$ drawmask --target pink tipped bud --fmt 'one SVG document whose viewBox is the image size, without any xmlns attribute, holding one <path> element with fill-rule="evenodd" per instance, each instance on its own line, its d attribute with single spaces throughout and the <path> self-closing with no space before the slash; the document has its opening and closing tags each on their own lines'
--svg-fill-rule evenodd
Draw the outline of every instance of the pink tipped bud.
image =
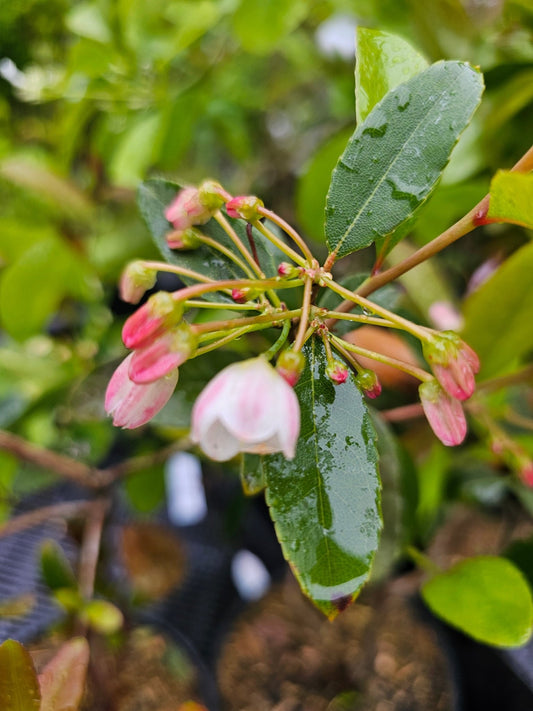
<svg viewBox="0 0 533 711">
<path fill-rule="evenodd" d="M 120 278 L 119 287 L 120 296 L 123 301 L 134 304 L 138 303 L 146 291 L 152 288 L 156 282 L 157 272 L 155 269 L 146 267 L 142 262 L 139 261 L 135 262 L 130 262 L 124 270 Z"/>
<path fill-rule="evenodd" d="M 165 332 L 145 347 L 134 351 L 129 368 L 129 376 L 132 381 L 138 384 L 151 383 L 175 370 L 191 356 L 197 345 L 197 338 L 188 323 L 182 322 L 177 326 Z"/>
<path fill-rule="evenodd" d="M 203 205 L 200 199 L 199 190 L 194 187 L 188 187 L 180 190 L 174 200 L 165 210 L 165 218 L 172 224 L 176 230 L 184 230 L 196 224 L 205 224 L 211 217 L 214 212 Z"/>
<path fill-rule="evenodd" d="M 191 227 L 184 230 L 176 230 L 168 233 L 165 238 L 170 249 L 187 250 L 197 249 L 202 244 L 201 233 L 197 230 Z"/>
<path fill-rule="evenodd" d="M 128 429 L 139 427 L 147 422 L 165 406 L 172 394 L 178 380 L 178 369 L 169 375 L 150 384 L 140 385 L 131 381 L 128 374 L 133 354 L 129 354 L 122 362 L 113 374 L 106 391 L 105 400 L 105 408 L 108 414 L 112 416 L 114 425 Z"/>
<path fill-rule="evenodd" d="M 166 328 L 180 321 L 184 309 L 180 302 L 176 302 L 168 292 L 158 292 L 149 298 L 147 302 L 139 308 L 126 320 L 122 332 L 122 338 L 125 345 L 129 348 L 137 348 L 144 347 L 163 332 Z"/>
<path fill-rule="evenodd" d="M 226 202 L 231 199 L 231 195 L 217 182 L 212 180 L 205 180 L 199 187 L 199 198 L 201 203 L 214 214 Z"/>
<path fill-rule="evenodd" d="M 263 454 L 282 452 L 287 459 L 294 458 L 300 427 L 300 412 L 298 400 L 293 390 L 264 358 L 260 357 L 231 365 L 222 370 L 203 390 L 193 406 L 191 437 L 193 441 L 198 443 L 207 455 L 217 461 L 224 461 L 232 458 L 240 452 Z"/>
<path fill-rule="evenodd" d="M 276 367 L 277 371 L 291 387 L 294 387 L 298 381 L 305 367 L 305 358 L 301 352 L 288 349 L 282 351 L 277 360 Z"/>
<path fill-rule="evenodd" d="M 428 421 L 436 436 L 447 446 L 454 446 L 460 444 L 466 436 L 467 427 L 464 412 L 460 401 L 452 397 L 440 387 L 436 380 L 431 380 L 420 384 L 419 393 L 424 412 Z"/>
<path fill-rule="evenodd" d="M 251 288 L 234 288 L 231 292 L 232 299 L 237 303 L 244 303 L 252 301 L 258 297 L 263 291 L 257 289 Z"/>
<path fill-rule="evenodd" d="M 228 215 L 233 218 L 240 218 L 250 222 L 254 222 L 261 218 L 260 208 L 264 207 L 264 204 L 262 200 L 255 196 L 238 196 L 226 203 L 226 211 Z"/>
<path fill-rule="evenodd" d="M 299 268 L 287 262 L 283 262 L 279 264 L 277 271 L 279 276 L 288 277 L 298 277 L 300 272 Z"/>
<path fill-rule="evenodd" d="M 479 370 L 480 364 L 476 353 L 458 335 L 451 331 L 446 331 L 434 337 L 431 341 L 424 344 L 423 348 L 425 358 L 430 364 L 436 378 L 449 395 L 460 400 L 466 400 L 473 394 L 475 387 L 475 375 Z"/>
<path fill-rule="evenodd" d="M 525 485 L 529 487 L 533 487 L 533 462 L 529 461 L 524 463 L 520 471 L 520 479 Z"/>
<path fill-rule="evenodd" d="M 377 375 L 375 372 L 369 369 L 364 369 L 359 372 L 356 378 L 356 383 L 358 386 L 369 398 L 374 399 L 380 396 L 382 391 L 382 387 Z"/>
<path fill-rule="evenodd" d="M 347 379 L 349 374 L 349 370 L 345 363 L 337 360 L 331 360 L 328 364 L 326 368 L 326 373 L 329 378 L 336 384 L 340 384 L 345 383 Z"/>
</svg>

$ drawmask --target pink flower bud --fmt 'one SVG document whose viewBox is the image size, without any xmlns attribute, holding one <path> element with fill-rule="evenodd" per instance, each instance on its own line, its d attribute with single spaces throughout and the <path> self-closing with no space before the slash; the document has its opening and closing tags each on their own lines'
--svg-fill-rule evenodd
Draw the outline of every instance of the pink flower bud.
<svg viewBox="0 0 533 711">
<path fill-rule="evenodd" d="M 349 370 L 345 363 L 337 360 L 333 360 L 328 363 L 326 370 L 326 375 L 336 384 L 340 384 L 345 383 L 347 379 L 349 374 Z"/>
<path fill-rule="evenodd" d="M 177 368 L 191 356 L 197 344 L 197 339 L 188 323 L 182 322 L 178 326 L 166 331 L 160 336 L 151 342 L 145 347 L 134 351 L 129 368 L 129 376 L 132 381 L 138 384 L 150 383 L 170 373 Z"/>
<path fill-rule="evenodd" d="M 461 400 L 466 400 L 473 394 L 475 387 L 475 375 L 479 370 L 480 365 L 477 355 L 458 335 L 451 331 L 445 331 L 423 345 L 424 355 L 429 363 L 437 379 L 445 390 L 454 398 Z"/>
<path fill-rule="evenodd" d="M 529 461 L 523 464 L 520 471 L 520 478 L 523 483 L 527 486 L 533 488 L 533 462 Z"/>
<path fill-rule="evenodd" d="M 422 383 L 419 388 L 419 393 L 424 412 L 428 421 L 436 436 L 447 446 L 454 446 L 460 444 L 466 436 L 467 427 L 464 412 L 460 401 L 452 397 L 440 387 L 434 379 Z"/>
<path fill-rule="evenodd" d="M 299 268 L 294 266 L 294 265 L 287 262 L 281 262 L 278 267 L 277 271 L 279 276 L 294 277 L 299 276 L 300 271 Z"/>
<path fill-rule="evenodd" d="M 124 270 L 121 276 L 119 286 L 120 296 L 123 301 L 134 304 L 138 303 L 146 291 L 152 288 L 156 281 L 157 275 L 157 271 L 151 268 L 147 268 L 142 262 L 131 262 Z"/>
<path fill-rule="evenodd" d="M 213 212 L 204 205 L 200 199 L 199 190 L 194 187 L 186 187 L 179 191 L 172 203 L 165 209 L 165 218 L 172 224 L 176 230 L 184 230 L 194 225 L 206 223 L 211 217 Z"/>
<path fill-rule="evenodd" d="M 202 244 L 201 237 L 201 233 L 197 230 L 191 227 L 183 230 L 176 230 L 168 233 L 165 238 L 169 247 L 172 249 L 187 250 L 197 249 Z"/>
<path fill-rule="evenodd" d="M 234 288 L 231 292 L 231 296 L 233 300 L 237 303 L 241 304 L 246 303 L 247 299 L 246 290 L 244 289 Z"/>
<path fill-rule="evenodd" d="M 276 366 L 277 371 L 291 387 L 294 387 L 298 381 L 305 366 L 305 358 L 301 352 L 292 350 L 290 347 L 279 354 Z"/>
<path fill-rule="evenodd" d="M 153 295 L 126 320 L 122 332 L 122 339 L 127 348 L 138 348 L 143 347 L 156 338 L 167 328 L 180 320 L 183 312 L 183 307 L 181 303 L 174 300 L 170 293 L 161 291 Z"/>
<path fill-rule="evenodd" d="M 364 369 L 359 372 L 356 378 L 356 382 L 358 386 L 369 398 L 374 399 L 380 396 L 382 391 L 382 387 L 377 375 L 375 372 L 369 369 Z"/>
<path fill-rule="evenodd" d="M 256 221 L 262 217 L 258 209 L 265 206 L 262 200 L 255 196 L 238 196 L 226 203 L 226 211 L 228 215 L 233 218 L 240 218 L 250 222 Z"/>
<path fill-rule="evenodd" d="M 200 202 L 213 213 L 220 209 L 224 203 L 231 199 L 231 195 L 217 182 L 212 180 L 206 180 L 198 188 Z"/>
<path fill-rule="evenodd" d="M 217 461 L 229 460 L 240 452 L 263 454 L 282 452 L 288 460 L 294 457 L 300 426 L 300 413 L 298 400 L 293 390 L 264 358 L 260 357 L 230 365 L 222 370 L 204 389 L 193 406 L 191 437 L 209 457 Z"/>
<path fill-rule="evenodd" d="M 130 380 L 128 374 L 133 354 L 129 354 L 122 362 L 115 371 L 108 385 L 105 397 L 105 408 L 108 414 L 112 416 L 114 425 L 128 429 L 139 427 L 149 421 L 155 414 L 161 410 L 171 397 L 178 380 L 178 370 L 150 384 L 142 385 L 137 384 Z"/>
</svg>

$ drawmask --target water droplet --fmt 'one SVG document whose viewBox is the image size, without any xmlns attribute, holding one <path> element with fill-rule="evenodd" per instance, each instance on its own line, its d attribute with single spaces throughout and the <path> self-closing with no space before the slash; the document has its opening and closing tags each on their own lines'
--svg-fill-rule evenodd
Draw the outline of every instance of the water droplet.
<svg viewBox="0 0 533 711">
<path fill-rule="evenodd" d="M 388 127 L 388 123 L 384 123 L 379 126 L 368 126 L 363 130 L 363 134 L 369 135 L 373 137 L 380 137 L 384 135 Z"/>
<path fill-rule="evenodd" d="M 408 88 L 401 85 L 397 90 L 396 95 L 397 107 L 399 111 L 403 111 L 409 106 L 411 98 L 411 94 Z"/>
</svg>

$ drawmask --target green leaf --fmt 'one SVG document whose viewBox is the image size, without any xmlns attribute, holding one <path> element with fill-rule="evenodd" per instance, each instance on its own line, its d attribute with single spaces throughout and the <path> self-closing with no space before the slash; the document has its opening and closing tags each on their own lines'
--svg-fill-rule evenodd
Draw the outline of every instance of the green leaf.
<svg viewBox="0 0 533 711">
<path fill-rule="evenodd" d="M 41 573 L 45 583 L 52 590 L 56 590 L 62 588 L 72 588 L 76 587 L 76 580 L 72 569 L 62 549 L 56 541 L 52 540 L 47 540 L 42 545 L 40 555 Z"/>
<path fill-rule="evenodd" d="M 533 603 L 530 589 L 521 572 L 509 561 L 503 558 L 490 556 L 480 556 L 461 561 L 445 572 L 436 575 L 423 585 L 421 593 L 425 601 L 434 613 L 453 626 L 458 628 L 478 641 L 499 647 L 513 647 L 525 644 L 530 637 L 533 620 Z"/>
<path fill-rule="evenodd" d="M 325 231 L 329 249 L 341 257 L 376 242 L 378 257 L 383 258 L 405 232 L 407 226 L 417 210 L 429 197 L 449 159 L 450 153 L 479 103 L 483 87 L 482 75 L 467 64 L 453 61 L 444 61 L 435 64 L 387 94 L 355 131 L 334 171 L 327 198 Z"/>
<path fill-rule="evenodd" d="M 302 226 L 305 234 L 316 241 L 323 243 L 325 239 L 324 230 L 324 207 L 333 169 L 337 162 L 339 154 L 343 151 L 349 138 L 352 134 L 354 128 L 348 128 L 328 138 L 316 151 L 312 158 L 303 171 L 297 186 L 296 205 L 298 221 Z"/>
<path fill-rule="evenodd" d="M 137 120 L 122 134 L 109 164 L 109 172 L 114 184 L 125 187 L 136 188 L 139 183 L 145 176 L 147 170 L 153 160 L 154 146 L 161 124 L 161 115 L 157 113 L 149 113 Z"/>
<path fill-rule="evenodd" d="M 314 338 L 304 348 L 307 365 L 296 388 L 301 410 L 301 433 L 294 460 L 288 461 L 280 455 L 265 457 L 266 498 L 282 549 L 304 591 L 331 620 L 354 600 L 368 576 L 377 546 L 381 527 L 380 490 L 374 429 L 362 395 L 352 379 L 336 387 L 325 373 L 327 362 L 322 343 Z"/>
<path fill-rule="evenodd" d="M 122 613 L 115 605 L 105 600 L 92 600 L 85 605 L 80 614 L 81 619 L 86 622 L 96 631 L 102 634 L 111 634 L 117 632 L 122 626 L 124 621 Z"/>
<path fill-rule="evenodd" d="M 57 653 L 47 665 L 39 676 L 42 698 L 40 711 L 77 711 L 80 707 L 83 695 L 89 660 L 89 645 L 86 639 L 82 637 L 76 637 L 63 644 Z"/>
<path fill-rule="evenodd" d="M 533 291 L 531 287 L 531 275 L 533 271 L 533 244 L 528 244 L 517 251 L 477 290 L 464 303 L 465 326 L 462 335 L 467 343 L 477 352 L 481 362 L 480 378 L 487 378 L 501 371 L 521 358 L 533 348 L 533 330 L 527 326 L 533 321 Z"/>
<path fill-rule="evenodd" d="M 204 245 L 196 250 L 175 252 L 168 247 L 165 237 L 172 228 L 164 216 L 164 211 L 182 186 L 174 182 L 160 179 L 152 179 L 140 184 L 138 196 L 138 205 L 156 244 L 167 263 L 179 265 L 199 272 L 216 280 L 241 279 L 246 276 L 239 266 L 219 252 Z M 276 276 L 277 266 L 283 260 L 276 249 L 254 228 L 253 234 L 257 249 L 259 262 L 266 276 Z M 206 224 L 201 226 L 201 231 L 221 244 L 237 252 L 229 237 L 213 218 Z M 245 245 L 249 245 L 243 220 L 227 219 Z M 204 298 L 215 301 L 231 301 L 228 296 L 217 294 L 207 294 Z M 193 283 L 189 279 L 183 278 L 184 283 Z"/>
<path fill-rule="evenodd" d="M 39 711 L 41 698 L 38 681 L 29 652 L 17 641 L 7 639 L 0 647 L 0 708 L 4 711 Z"/>
<path fill-rule="evenodd" d="M 358 27 L 356 31 L 356 67 L 355 71 L 356 93 L 356 116 L 358 125 L 364 120 L 377 103 L 391 90 L 427 68 L 428 62 L 408 43 L 400 37 L 378 30 Z"/>
<path fill-rule="evenodd" d="M 514 223 L 533 229 L 533 175 L 501 170 L 497 172 L 492 181 L 490 188 L 490 199 L 488 217 L 494 219 Z"/>
<path fill-rule="evenodd" d="M 264 54 L 270 51 L 283 37 L 294 29 L 307 13 L 307 3 L 302 0 L 263 0 L 259 2 L 255 0 L 241 0 L 240 5 L 234 14 L 234 31 L 246 51 L 256 54 Z"/>
</svg>

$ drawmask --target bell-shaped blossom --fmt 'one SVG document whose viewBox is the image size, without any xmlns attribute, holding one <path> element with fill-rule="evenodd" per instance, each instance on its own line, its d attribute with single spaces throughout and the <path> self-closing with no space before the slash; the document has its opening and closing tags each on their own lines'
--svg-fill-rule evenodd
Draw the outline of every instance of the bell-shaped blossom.
<svg viewBox="0 0 533 711">
<path fill-rule="evenodd" d="M 143 348 L 160 335 L 167 328 L 180 320 L 183 312 L 183 307 L 181 303 L 174 300 L 170 293 L 161 291 L 153 295 L 126 320 L 122 332 L 122 339 L 127 348 Z"/>
<path fill-rule="evenodd" d="M 164 407 L 172 395 L 178 380 L 178 369 L 167 375 L 149 384 L 136 384 L 129 378 L 129 370 L 134 353 L 125 358 L 115 371 L 108 385 L 105 397 L 105 408 L 108 414 L 112 416 L 114 425 L 128 429 L 139 427 L 147 422 Z"/>
<path fill-rule="evenodd" d="M 204 389 L 193 406 L 191 438 L 198 443 L 205 453 L 214 460 L 223 461 L 233 458 L 239 452 L 266 454 L 282 452 L 287 459 L 294 458 L 300 427 L 300 413 L 298 400 L 293 390 L 287 383 L 263 357 L 259 357 L 231 365 L 222 370 Z"/>
<path fill-rule="evenodd" d="M 153 382 L 172 372 L 189 358 L 196 347 L 197 339 L 188 323 L 182 322 L 177 326 L 166 331 L 144 348 L 138 349 L 133 352 L 129 368 L 129 376 L 132 381 L 138 384 L 144 384 Z"/>
<path fill-rule="evenodd" d="M 436 436 L 447 446 L 454 446 L 462 443 L 466 435 L 467 427 L 465 416 L 461 402 L 444 391 L 436 380 L 431 380 L 420 384 L 419 393 L 424 412 L 428 421 Z"/>
<path fill-rule="evenodd" d="M 446 392 L 454 398 L 461 400 L 466 400 L 472 395 L 475 389 L 475 374 L 479 371 L 480 365 L 478 356 L 468 345 L 452 331 L 442 333 L 424 346 L 424 354 L 432 369 L 435 376 Z"/>
<path fill-rule="evenodd" d="M 180 190 L 173 201 L 165 210 L 165 218 L 172 224 L 176 230 L 185 230 L 195 225 L 206 223 L 212 217 L 212 211 L 202 202 L 198 188 L 194 187 L 187 187 Z"/>
</svg>

